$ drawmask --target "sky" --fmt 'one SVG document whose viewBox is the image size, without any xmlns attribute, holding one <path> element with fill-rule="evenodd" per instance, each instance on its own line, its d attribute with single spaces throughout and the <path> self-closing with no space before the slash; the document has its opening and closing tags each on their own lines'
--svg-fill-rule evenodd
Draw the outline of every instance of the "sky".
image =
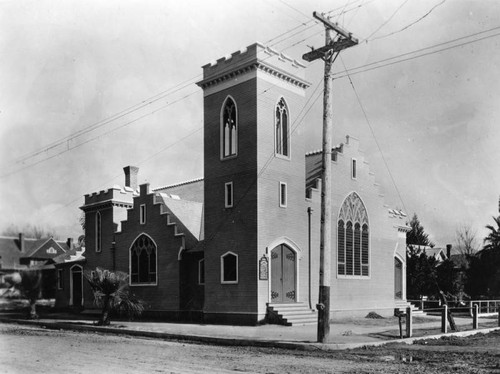
<svg viewBox="0 0 500 374">
<path fill-rule="evenodd" d="M 324 46 L 324 28 L 311 17 L 314 10 L 326 14 L 360 41 L 358 45 L 342 52 L 334 64 L 334 144 L 345 141 L 346 134 L 358 138 L 389 206 L 403 209 L 410 217 L 415 212 L 436 246 L 454 243 L 457 228 L 466 224 L 476 230 L 479 241 L 488 233 L 484 227 L 497 215 L 500 190 L 500 132 L 496 130 L 500 119 L 500 35 L 500 1 L 432 0 L 253 0 L 134 1 L 0 0 L 0 231 L 12 225 L 20 227 L 30 224 L 54 229 L 61 238 L 81 236 L 79 221 L 84 194 L 124 184 L 123 166 L 139 166 L 139 181 L 153 188 L 203 177 L 203 91 L 194 83 L 201 80 L 201 66 L 259 41 L 298 60 L 313 47 Z M 297 131 L 310 150 L 321 148 L 323 63 L 304 61 L 306 78 L 311 84 L 307 94 L 310 106 Z"/>
</svg>

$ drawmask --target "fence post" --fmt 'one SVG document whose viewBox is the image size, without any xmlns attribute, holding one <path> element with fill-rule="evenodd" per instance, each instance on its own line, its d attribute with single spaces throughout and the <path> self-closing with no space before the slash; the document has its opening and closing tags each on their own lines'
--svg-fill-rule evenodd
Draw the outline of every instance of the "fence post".
<svg viewBox="0 0 500 374">
<path fill-rule="evenodd" d="M 500 309 L 498 312 L 498 325 L 500 328 Z"/>
<path fill-rule="evenodd" d="M 475 304 L 473 310 L 473 329 L 478 329 L 478 316 L 479 308 L 477 304 Z"/>
<path fill-rule="evenodd" d="M 441 332 L 443 333 L 447 333 L 447 321 L 448 307 L 447 305 L 443 305 L 442 311 L 441 326 Z"/>
<path fill-rule="evenodd" d="M 411 307 L 407 307 L 406 310 L 406 337 L 408 338 L 412 337 L 412 327 L 413 323 L 412 322 L 412 311 Z"/>
</svg>

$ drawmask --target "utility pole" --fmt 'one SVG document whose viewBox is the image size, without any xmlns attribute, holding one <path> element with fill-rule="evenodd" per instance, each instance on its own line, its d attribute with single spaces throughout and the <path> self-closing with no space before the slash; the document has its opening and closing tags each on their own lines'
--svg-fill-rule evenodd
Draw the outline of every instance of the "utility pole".
<svg viewBox="0 0 500 374">
<path fill-rule="evenodd" d="M 325 62 L 324 77 L 324 98 L 323 128 L 322 175 L 321 210 L 320 245 L 320 269 L 319 302 L 317 306 L 318 312 L 317 342 L 326 343 L 329 337 L 330 327 L 329 321 L 330 317 L 331 252 L 332 234 L 331 188 L 332 129 L 333 125 L 332 118 L 333 110 L 332 89 L 333 81 L 331 76 L 333 64 L 340 51 L 358 44 L 358 40 L 327 18 L 317 12 L 313 12 L 313 17 L 325 24 L 325 46 L 321 47 L 303 55 L 303 59 L 310 62 L 320 58 Z M 340 36 L 334 41 L 334 31 Z"/>
</svg>

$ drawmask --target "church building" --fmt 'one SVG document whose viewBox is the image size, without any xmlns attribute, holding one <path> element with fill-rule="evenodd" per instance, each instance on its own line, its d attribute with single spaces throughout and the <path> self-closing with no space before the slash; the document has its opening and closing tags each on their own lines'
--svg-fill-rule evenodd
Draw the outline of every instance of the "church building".
<svg viewBox="0 0 500 374">
<path fill-rule="evenodd" d="M 125 185 L 86 195 L 82 209 L 85 213 L 86 241 L 85 262 L 81 265 L 86 272 L 99 267 L 129 274 L 130 290 L 145 303 L 146 312 L 171 319 L 252 325 L 265 322 L 296 324 L 315 322 L 315 309 L 318 300 L 321 178 L 321 151 L 306 152 L 303 137 L 296 132 L 309 84 L 304 78 L 304 65 L 282 53 L 256 43 L 203 67 L 203 79 L 197 84 L 203 89 L 204 111 L 204 177 L 199 179 L 152 189 L 148 184 L 137 185 L 138 167 L 125 166 Z M 347 136 L 345 142 L 332 149 L 332 253 L 331 316 L 364 315 L 373 310 L 383 315 L 392 315 L 395 308 L 406 307 L 405 282 L 406 214 L 385 205 L 383 197 L 356 138 Z M 94 308 L 91 291 L 85 283 L 81 301 L 86 309 Z"/>
</svg>

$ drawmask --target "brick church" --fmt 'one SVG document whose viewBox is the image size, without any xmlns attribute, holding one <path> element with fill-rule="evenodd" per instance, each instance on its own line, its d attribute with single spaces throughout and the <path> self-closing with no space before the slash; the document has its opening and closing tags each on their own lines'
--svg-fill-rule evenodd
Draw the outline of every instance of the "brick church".
<svg viewBox="0 0 500 374">
<path fill-rule="evenodd" d="M 82 278 L 82 272 L 100 267 L 128 273 L 131 291 L 145 303 L 147 312 L 170 318 L 218 323 L 255 324 L 267 321 L 289 324 L 314 321 L 314 310 L 318 299 L 319 265 L 321 151 L 306 152 L 303 138 L 294 132 L 309 84 L 304 78 L 304 65 L 268 47 L 256 43 L 204 67 L 203 79 L 198 84 L 204 92 L 204 178 L 152 189 L 148 184 L 137 185 L 138 169 L 132 166 L 125 167 L 125 185 L 86 195 L 82 209 L 85 213 L 86 258 L 66 265 L 67 287 L 59 291 L 57 302 L 60 306 L 69 305 L 93 308 L 93 296 Z M 356 139 L 346 136 L 346 141 L 332 150 L 332 209 L 333 213 L 332 252 L 331 316 L 365 315 L 372 310 L 384 315 L 392 314 L 395 308 L 405 306 L 405 257 L 406 217 L 403 212 L 387 207 Z"/>
</svg>

